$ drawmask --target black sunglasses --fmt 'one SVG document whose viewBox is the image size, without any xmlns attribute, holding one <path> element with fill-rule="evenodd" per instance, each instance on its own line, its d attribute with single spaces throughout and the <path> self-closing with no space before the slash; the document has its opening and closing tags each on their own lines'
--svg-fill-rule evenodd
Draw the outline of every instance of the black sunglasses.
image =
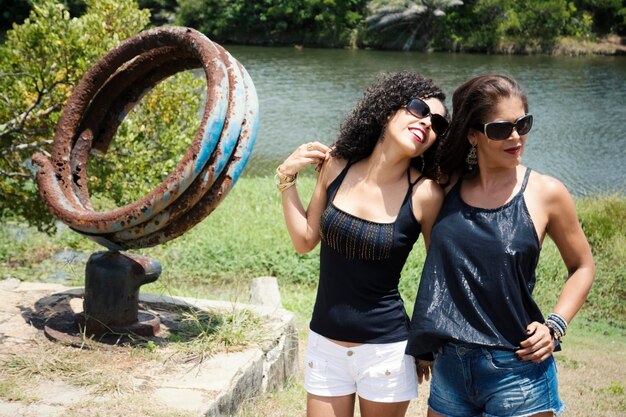
<svg viewBox="0 0 626 417">
<path fill-rule="evenodd" d="M 505 140 L 511 136 L 514 128 L 520 136 L 526 134 L 531 130 L 533 122 L 533 117 L 530 113 L 518 118 L 515 122 L 503 121 L 497 121 L 484 124 L 476 123 L 473 128 L 485 134 L 490 140 Z"/>
<path fill-rule="evenodd" d="M 412 115 L 419 118 L 425 118 L 431 115 L 431 123 L 433 131 L 439 136 L 444 135 L 447 131 L 449 123 L 444 116 L 437 114 L 433 114 L 430 109 L 428 105 L 422 100 L 418 98 L 411 98 L 406 105 L 407 111 Z"/>
</svg>

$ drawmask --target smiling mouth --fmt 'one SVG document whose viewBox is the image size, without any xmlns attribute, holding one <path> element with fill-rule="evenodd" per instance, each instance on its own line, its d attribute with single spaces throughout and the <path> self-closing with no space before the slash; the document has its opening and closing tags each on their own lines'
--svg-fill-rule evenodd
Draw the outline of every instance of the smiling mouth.
<svg viewBox="0 0 626 417">
<path fill-rule="evenodd" d="M 510 148 L 503 150 L 506 152 L 512 154 L 516 154 L 520 152 L 522 147 L 521 146 L 517 146 L 515 147 Z"/>
<path fill-rule="evenodd" d="M 423 143 L 427 141 L 427 137 L 425 132 L 421 129 L 415 128 L 408 129 L 413 135 L 415 138 L 419 143 Z"/>
</svg>

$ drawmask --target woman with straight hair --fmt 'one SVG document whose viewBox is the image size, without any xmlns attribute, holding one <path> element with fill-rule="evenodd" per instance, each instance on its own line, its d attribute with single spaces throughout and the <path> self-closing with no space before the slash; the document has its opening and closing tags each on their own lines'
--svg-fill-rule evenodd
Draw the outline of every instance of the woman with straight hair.
<svg viewBox="0 0 626 417">
<path fill-rule="evenodd" d="M 440 177 L 446 189 L 446 197 L 431 234 L 431 243 L 424 266 L 413 315 L 407 352 L 419 358 L 434 354 L 428 416 L 433 417 L 521 417 L 558 415 L 565 408 L 558 394 L 556 365 L 552 354 L 565 334 L 568 326 L 585 301 L 594 279 L 594 263 L 589 245 L 577 218 L 574 203 L 567 189 L 555 178 L 535 172 L 520 163 L 533 121 L 526 94 L 521 85 L 510 77 L 499 75 L 480 75 L 469 80 L 456 89 L 453 96 L 453 116 L 448 134 L 440 147 Z M 532 296 L 536 281 L 535 271 L 546 234 L 557 245 L 568 273 L 556 305 L 545 318 Z M 418 359 L 418 366 L 429 366 L 429 362 Z"/>
</svg>

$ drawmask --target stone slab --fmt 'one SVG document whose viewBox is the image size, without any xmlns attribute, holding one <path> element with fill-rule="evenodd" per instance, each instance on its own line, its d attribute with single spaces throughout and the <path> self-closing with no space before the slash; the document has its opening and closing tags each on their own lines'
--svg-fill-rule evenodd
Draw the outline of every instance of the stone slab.
<svg viewBox="0 0 626 417">
<path fill-rule="evenodd" d="M 149 396 L 148 401 L 159 407 L 192 416 L 229 416 L 234 414 L 245 400 L 283 385 L 289 377 L 298 371 L 298 341 L 293 314 L 275 306 L 254 305 L 193 298 L 160 296 L 140 293 L 140 302 L 193 307 L 201 309 L 222 309 L 230 311 L 239 308 L 245 308 L 264 318 L 267 323 L 269 336 L 264 344 L 237 352 L 225 352 L 216 354 L 198 364 L 180 365 L 161 374 L 146 368 L 144 375 L 133 379 L 137 392 Z M 69 288 L 58 284 L 30 283 L 9 279 L 0 282 L 0 360 L 12 355 L 19 355 L 27 345 L 56 344 L 44 337 L 42 330 L 28 323 L 28 312 L 49 307 L 45 303 L 51 303 L 50 312 L 58 301 L 69 295 L 80 297 L 83 293 L 83 288 Z M 7 401 L 0 397 L 0 416 L 14 417 L 23 415 L 50 416 L 64 416 L 68 407 L 74 407 L 82 401 L 94 400 L 94 394 L 87 388 L 73 385 L 69 382 L 53 381 L 41 381 L 29 388 L 27 404 L 16 401 Z M 106 395 L 96 399 L 106 404 Z M 72 299 L 75 309 L 80 302 Z M 83 351 L 86 356 L 90 351 Z"/>
</svg>

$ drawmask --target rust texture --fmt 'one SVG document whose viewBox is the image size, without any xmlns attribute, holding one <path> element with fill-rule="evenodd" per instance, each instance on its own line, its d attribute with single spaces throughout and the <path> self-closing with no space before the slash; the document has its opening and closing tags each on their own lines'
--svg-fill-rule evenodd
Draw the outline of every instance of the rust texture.
<svg viewBox="0 0 626 417">
<path fill-rule="evenodd" d="M 193 29 L 180 27 L 162 27 L 145 31 L 125 41 L 101 58 L 83 77 L 74 90 L 63 111 L 55 132 L 51 160 L 40 153 L 33 156 L 33 161 L 38 165 L 37 180 L 41 195 L 50 211 L 72 229 L 113 250 L 153 246 L 180 236 L 212 212 L 232 188 L 246 163 L 254 145 L 258 123 L 258 102 L 254 86 L 245 68 L 224 49 Z M 163 80 L 179 72 L 194 68 L 201 68 L 206 78 L 207 88 L 203 115 L 191 144 L 176 167 L 164 181 L 142 198 L 125 206 L 102 212 L 94 211 L 90 200 L 87 182 L 88 159 L 91 152 L 106 153 L 120 124 L 145 93 Z"/>
</svg>

